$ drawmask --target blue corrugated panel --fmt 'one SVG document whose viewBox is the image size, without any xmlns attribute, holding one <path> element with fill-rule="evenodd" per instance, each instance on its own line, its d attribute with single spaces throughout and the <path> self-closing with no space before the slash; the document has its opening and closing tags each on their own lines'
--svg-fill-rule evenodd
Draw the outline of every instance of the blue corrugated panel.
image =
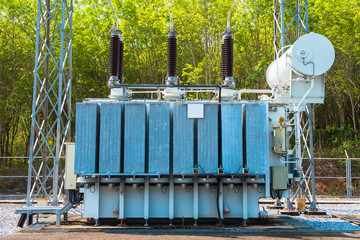
<svg viewBox="0 0 360 240">
<path fill-rule="evenodd" d="M 221 113 L 222 117 L 221 121 L 222 129 L 222 165 L 225 173 L 235 173 L 239 170 L 243 163 L 242 138 L 242 104 L 230 104 L 226 103 L 221 105 Z"/>
<path fill-rule="evenodd" d="M 124 145 L 124 173 L 144 173 L 145 169 L 145 135 L 146 113 L 146 104 L 125 104 L 125 130 L 124 136 L 125 140 Z"/>
<path fill-rule="evenodd" d="M 187 117 L 187 104 L 177 103 L 173 105 L 173 168 L 173 174 L 189 173 L 193 173 L 194 163 L 194 120 Z"/>
<path fill-rule="evenodd" d="M 246 156 L 247 166 L 251 173 L 264 174 L 268 174 L 268 153 L 269 149 L 268 138 L 268 129 L 267 108 L 267 104 L 246 104 Z"/>
<path fill-rule="evenodd" d="M 169 161 L 170 123 L 170 103 L 150 103 L 149 106 L 149 173 L 156 173 L 169 174 Z"/>
<path fill-rule="evenodd" d="M 99 165 L 99 173 L 109 174 L 114 173 L 120 173 L 121 147 L 121 119 L 122 103 L 101 103 L 100 128 L 100 142 Z"/>
<path fill-rule="evenodd" d="M 218 168 L 218 104 L 205 104 L 204 107 L 204 119 L 198 119 L 198 163 L 200 170 L 200 174 L 202 170 L 207 173 L 216 173 Z"/>
<path fill-rule="evenodd" d="M 94 103 L 76 103 L 76 120 L 75 145 L 76 143 L 75 152 L 75 168 L 74 170 L 75 174 L 92 174 L 98 172 L 98 137 L 99 131 L 99 108 L 98 104 Z"/>
</svg>

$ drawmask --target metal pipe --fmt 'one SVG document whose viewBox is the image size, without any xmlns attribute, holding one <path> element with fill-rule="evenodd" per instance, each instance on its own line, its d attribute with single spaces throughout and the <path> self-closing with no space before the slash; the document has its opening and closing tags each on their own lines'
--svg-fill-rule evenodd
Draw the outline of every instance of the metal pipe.
<svg viewBox="0 0 360 240">
<path fill-rule="evenodd" d="M 154 89 L 161 88 L 165 88 L 169 87 L 168 85 L 150 84 L 120 84 L 114 83 L 112 84 L 111 84 L 110 88 L 121 88 L 125 87 L 130 89 L 135 88 L 156 88 Z M 227 86 L 217 85 L 174 85 L 171 87 L 188 88 L 212 88 L 217 89 L 222 87 L 226 87 Z"/>
<path fill-rule="evenodd" d="M 314 155 L 313 150 L 313 131 L 312 133 L 313 128 L 312 125 L 311 104 L 308 104 L 308 120 L 309 126 L 308 130 L 310 133 L 310 158 L 311 158 L 310 162 L 312 166 L 311 169 L 312 190 L 311 196 L 312 194 L 312 199 L 311 203 L 310 210 L 314 211 L 317 210 L 316 204 L 316 200 L 315 183 L 315 173 L 313 155 Z M 304 129 L 306 128 L 305 126 Z"/>
<path fill-rule="evenodd" d="M 242 89 L 238 91 L 238 99 L 241 100 L 241 95 L 244 93 L 273 93 L 273 90 L 259 89 Z"/>
<path fill-rule="evenodd" d="M 311 83 L 310 87 L 301 100 L 297 106 L 295 110 L 297 111 L 301 111 L 300 110 L 301 105 L 303 102 L 307 97 L 313 88 L 314 86 L 314 78 L 311 78 Z"/>
<path fill-rule="evenodd" d="M 223 225 L 222 220 L 222 216 L 220 206 L 220 191 L 221 179 L 218 179 L 217 190 L 217 210 L 219 221 L 219 225 L 221 226 Z"/>
</svg>

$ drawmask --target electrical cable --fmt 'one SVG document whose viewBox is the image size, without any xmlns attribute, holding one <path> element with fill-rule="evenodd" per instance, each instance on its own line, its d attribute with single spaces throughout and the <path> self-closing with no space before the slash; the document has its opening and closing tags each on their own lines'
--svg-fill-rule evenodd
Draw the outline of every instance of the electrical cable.
<svg viewBox="0 0 360 240">
<path fill-rule="evenodd" d="M 222 226 L 223 226 L 223 225 L 220 209 L 219 199 L 220 193 L 220 179 L 216 179 L 218 180 L 217 193 L 217 209 L 219 221 L 219 225 Z"/>
<path fill-rule="evenodd" d="M 237 174 L 241 171 L 239 170 L 244 167 L 244 164 L 240 165 L 238 169 L 238 170 L 234 173 Z"/>
<path fill-rule="evenodd" d="M 173 31 L 173 10 L 171 0 L 169 4 L 167 0 L 164 0 L 165 3 L 168 9 L 170 20 L 170 24 L 169 28 L 170 26 L 170 31 Z"/>
<path fill-rule="evenodd" d="M 118 30 L 119 26 L 119 19 L 117 14 L 110 0 L 106 0 L 111 8 L 112 9 L 113 17 L 113 28 L 115 31 L 117 27 Z"/>
<path fill-rule="evenodd" d="M 83 194 L 80 194 L 78 190 L 68 190 L 68 192 L 69 202 L 73 205 L 78 205 L 83 199 Z"/>
<path fill-rule="evenodd" d="M 199 165 L 196 165 L 197 168 L 201 167 L 199 168 L 203 171 L 202 172 L 206 174 L 206 173 L 202 167 L 202 166 L 198 164 Z"/>
<path fill-rule="evenodd" d="M 234 0 L 234 1 L 229 12 L 227 20 L 227 30 L 231 31 L 229 30 L 231 30 L 230 24 L 231 12 L 233 8 L 236 4 L 238 0 Z"/>
</svg>

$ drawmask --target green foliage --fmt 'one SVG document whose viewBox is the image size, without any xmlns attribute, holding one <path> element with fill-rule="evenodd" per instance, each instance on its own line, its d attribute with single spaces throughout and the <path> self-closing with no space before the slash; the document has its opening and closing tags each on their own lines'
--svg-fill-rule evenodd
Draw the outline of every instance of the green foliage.
<svg viewBox="0 0 360 240">
<path fill-rule="evenodd" d="M 33 76 L 34 46 L 35 33 L 34 29 L 35 23 L 31 13 L 36 10 L 36 5 L 31 1 L 7 0 L 0 3 L 0 113 L 0 156 L 9 156 L 19 154 L 27 154 L 28 149 L 29 125 L 31 105 L 31 100 Z M 8 161 L 13 164 L 6 165 L 6 161 L 3 161 L 3 169 L 12 167 L 18 163 L 24 165 L 23 159 L 19 161 Z"/>
<path fill-rule="evenodd" d="M 344 125 L 351 124 L 355 131 L 360 125 L 359 113 L 360 105 L 360 43 L 360 2 L 356 0 L 344 0 L 340 1 L 334 0 L 325 1 L 319 0 L 315 0 L 309 8 L 309 14 L 310 30 L 324 35 L 330 39 L 334 46 L 336 51 L 336 55 L 335 64 L 327 74 L 326 104 L 320 107 L 317 111 L 321 114 L 327 114 L 327 119 L 331 121 L 333 125 L 339 126 Z M 324 122 L 317 125 L 322 128 L 326 127 L 325 120 Z"/>
<path fill-rule="evenodd" d="M 325 104 L 315 107 L 316 129 L 324 129 L 315 131 L 315 147 L 328 148 L 327 156 L 343 156 L 345 148 L 352 156 L 359 157 L 360 93 L 360 2 L 356 0 L 309 0 L 309 21 L 310 31 L 326 35 L 334 45 L 336 52 L 335 64 L 327 74 Z M 35 42 L 35 33 L 37 2 L 32 0 L 1 0 L 0 5 L 0 155 L 28 155 L 30 119 L 31 112 Z M 233 0 L 173 0 L 174 25 L 178 35 L 178 63 L 177 72 L 183 84 L 220 84 L 221 37 L 226 27 L 226 18 Z M 120 29 L 123 33 L 125 47 L 124 52 L 124 83 L 137 83 L 160 84 L 164 82 L 166 71 L 167 32 L 169 25 L 169 17 L 167 8 L 163 0 L 111 0 L 120 20 Z M 88 97 L 107 97 L 109 91 L 106 85 L 109 77 L 108 70 L 109 32 L 112 27 L 112 12 L 106 1 L 90 0 L 74 0 L 73 32 L 73 70 L 72 103 L 78 102 Z M 265 73 L 273 58 L 273 1 L 263 0 L 244 0 L 238 2 L 232 13 L 231 23 L 234 34 L 234 77 L 238 88 L 267 88 Z M 25 160 L 19 160 L 19 164 L 26 164 Z M 71 113 L 75 114 L 75 104 Z M 195 98 L 196 93 L 188 97 Z"/>
</svg>

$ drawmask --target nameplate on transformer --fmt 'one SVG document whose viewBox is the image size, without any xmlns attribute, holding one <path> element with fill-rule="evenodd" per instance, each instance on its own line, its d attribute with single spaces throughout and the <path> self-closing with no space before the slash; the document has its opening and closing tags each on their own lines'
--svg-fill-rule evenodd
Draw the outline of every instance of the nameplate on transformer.
<svg viewBox="0 0 360 240">
<path fill-rule="evenodd" d="M 204 118 L 204 104 L 188 104 L 188 118 L 194 119 L 195 118 Z"/>
</svg>

